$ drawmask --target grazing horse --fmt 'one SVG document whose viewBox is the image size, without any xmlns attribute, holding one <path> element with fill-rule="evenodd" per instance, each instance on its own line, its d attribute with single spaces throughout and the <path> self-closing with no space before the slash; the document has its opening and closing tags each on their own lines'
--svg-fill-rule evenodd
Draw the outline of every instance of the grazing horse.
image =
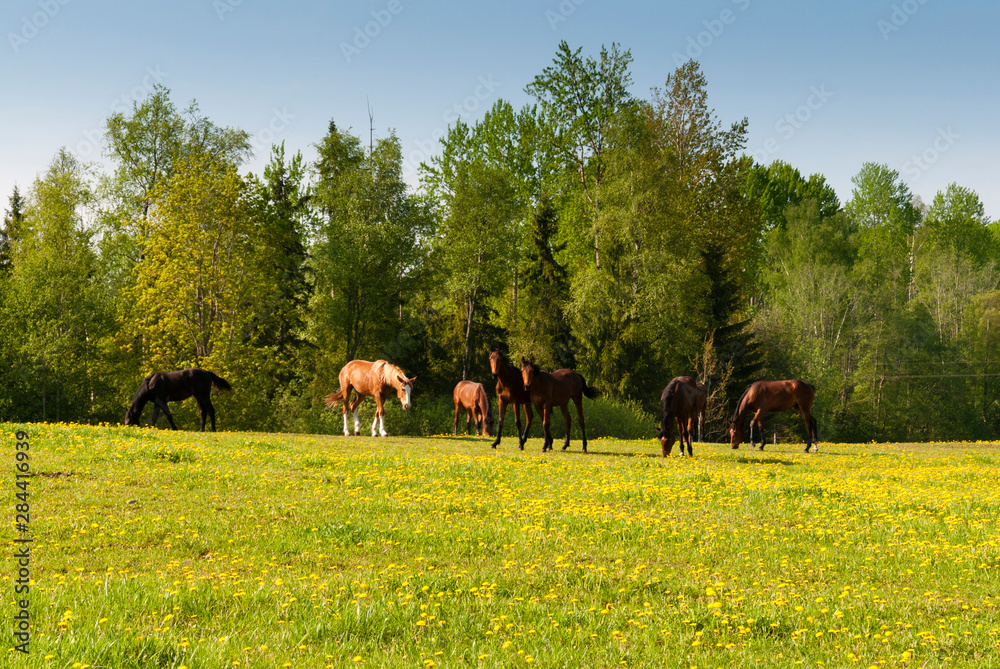
<svg viewBox="0 0 1000 669">
<path fill-rule="evenodd" d="M 499 347 L 495 347 L 491 352 L 489 357 L 491 372 L 496 381 L 496 390 L 498 398 L 498 405 L 499 421 L 495 440 L 491 447 L 495 449 L 500 444 L 506 412 L 509 405 L 513 405 L 514 409 L 515 421 L 519 444 L 519 449 L 523 450 L 533 419 L 533 414 L 529 394 L 524 388 L 519 369 L 510 364 L 501 351 Z M 526 424 L 522 434 L 521 428 L 521 406 L 525 408 Z"/>
<path fill-rule="evenodd" d="M 694 421 L 697 416 L 703 424 L 707 398 L 707 392 L 703 384 L 696 383 L 692 377 L 682 376 L 673 379 L 662 392 L 660 401 L 661 423 L 658 435 L 664 458 L 670 455 L 674 442 L 673 425 L 676 418 L 680 439 L 680 453 L 684 456 L 684 442 L 687 441 L 687 454 L 693 457 L 692 436 Z"/>
<path fill-rule="evenodd" d="M 762 420 L 768 412 L 781 412 L 796 408 L 805 421 L 807 436 L 805 452 L 809 452 L 811 446 L 815 446 L 814 452 L 818 452 L 817 422 L 810 414 L 815 395 L 815 387 L 799 379 L 777 381 L 758 381 L 749 385 L 741 397 L 732 418 L 730 427 L 731 447 L 736 450 L 744 437 L 744 425 L 746 413 L 755 412 L 750 421 L 750 444 L 754 446 L 753 426 L 755 422 L 761 435 L 760 451 L 764 449 L 763 427 Z"/>
<path fill-rule="evenodd" d="M 583 453 L 587 451 L 585 424 L 582 408 L 582 395 L 594 400 L 601 392 L 596 388 L 588 387 L 582 375 L 570 369 L 561 369 L 551 373 L 542 370 L 533 360 L 522 358 L 521 374 L 524 388 L 529 394 L 531 401 L 542 416 L 544 437 L 543 452 L 552 449 L 553 440 L 550 430 L 550 420 L 553 407 L 559 407 L 564 417 L 566 435 L 562 450 L 566 450 L 570 442 L 570 418 L 567 404 L 572 399 L 576 406 L 581 433 Z"/>
<path fill-rule="evenodd" d="M 144 378 L 127 411 L 123 421 L 125 425 L 138 425 L 145 405 L 152 400 L 154 404 L 151 423 L 155 427 L 160 411 L 165 414 L 172 428 L 177 429 L 167 403 L 174 401 L 181 401 L 193 396 L 198 404 L 201 415 L 200 431 L 205 432 L 206 416 L 211 419 L 212 432 L 216 429 L 215 410 L 209 398 L 212 386 L 220 390 L 232 390 L 229 383 L 213 373 L 199 368 L 189 368 L 167 372 L 156 372 Z"/>
<path fill-rule="evenodd" d="M 493 428 L 493 417 L 489 400 L 485 389 L 482 384 L 470 381 L 460 381 L 454 389 L 453 396 L 455 406 L 454 429 L 454 435 L 458 436 L 458 422 L 460 410 L 464 408 L 467 412 L 467 432 L 475 421 L 474 435 L 478 430 L 482 436 L 492 436 L 491 432 Z"/>
<path fill-rule="evenodd" d="M 376 412 L 372 427 L 372 436 L 379 434 L 383 437 L 388 436 L 384 428 L 384 401 L 394 388 L 403 409 L 408 410 L 411 406 L 411 398 L 412 384 L 416 377 L 408 378 L 400 368 L 383 360 L 374 361 L 352 360 L 343 367 L 339 374 L 340 389 L 324 398 L 326 406 L 332 409 L 339 402 L 343 402 L 344 435 L 349 437 L 348 420 L 348 411 L 354 414 L 354 435 L 360 435 L 360 424 L 358 414 L 358 405 L 368 396 L 374 397 L 376 402 Z M 352 389 L 357 394 L 352 402 L 351 396 Z"/>
</svg>

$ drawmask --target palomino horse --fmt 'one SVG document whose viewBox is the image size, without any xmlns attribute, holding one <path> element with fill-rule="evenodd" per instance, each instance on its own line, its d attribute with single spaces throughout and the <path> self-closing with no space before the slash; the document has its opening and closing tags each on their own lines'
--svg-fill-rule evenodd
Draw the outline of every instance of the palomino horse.
<svg viewBox="0 0 1000 669">
<path fill-rule="evenodd" d="M 570 369 L 561 369 L 551 373 L 542 370 L 533 360 L 522 358 L 521 374 L 524 388 L 529 394 L 531 401 L 542 416 L 544 437 L 543 452 L 552 449 L 553 440 L 550 430 L 550 420 L 553 407 L 559 407 L 564 417 L 566 435 L 562 449 L 566 451 L 570 442 L 570 420 L 567 403 L 572 399 L 576 406 L 582 439 L 582 451 L 587 452 L 585 424 L 582 408 L 582 395 L 594 400 L 601 392 L 596 388 L 588 387 L 582 375 Z"/>
<path fill-rule="evenodd" d="M 519 369 L 510 364 L 506 359 L 498 346 L 491 351 L 489 358 L 492 376 L 497 380 L 496 389 L 498 400 L 499 421 L 495 440 L 492 445 L 494 449 L 499 445 L 503 431 L 503 426 L 508 405 L 514 405 L 515 425 L 518 435 L 519 449 L 523 450 L 533 419 L 533 414 L 529 394 L 524 388 Z M 521 406 L 525 408 L 526 424 L 522 434 L 521 428 Z"/>
<path fill-rule="evenodd" d="M 730 428 L 731 446 L 735 450 L 743 440 L 745 416 L 749 412 L 755 412 L 750 421 L 750 443 L 754 446 L 753 426 L 756 422 L 761 436 L 760 450 L 764 449 L 763 427 L 762 422 L 763 417 L 770 412 L 781 412 L 796 408 L 804 419 L 807 431 L 807 440 L 805 452 L 809 452 L 811 446 L 815 446 L 815 452 L 818 452 L 817 422 L 810 414 L 815 395 L 815 387 L 799 379 L 777 381 L 758 381 L 749 385 L 741 397 L 732 418 Z"/>
<path fill-rule="evenodd" d="M 339 374 L 340 389 L 324 398 L 326 406 L 332 408 L 339 402 L 343 402 L 344 435 L 349 437 L 348 420 L 348 411 L 354 414 L 354 435 L 360 435 L 360 425 L 357 408 L 366 396 L 374 397 L 376 402 L 376 412 L 372 427 L 372 436 L 379 434 L 383 437 L 388 436 L 384 428 L 384 401 L 394 388 L 403 409 L 408 410 L 411 406 L 411 398 L 412 384 L 416 377 L 408 378 L 401 369 L 383 360 L 373 362 L 362 360 L 352 360 L 343 367 Z M 352 388 L 357 395 L 352 402 L 351 395 Z"/>
<path fill-rule="evenodd" d="M 201 415 L 200 431 L 204 432 L 207 416 L 211 421 L 212 432 L 216 429 L 215 410 L 209 398 L 212 386 L 220 390 L 232 390 L 229 383 L 213 373 L 199 368 L 189 368 L 167 372 L 156 372 L 144 378 L 128 409 L 124 418 L 124 425 L 138 425 L 145 405 L 152 400 L 154 404 L 151 423 L 155 427 L 160 411 L 164 412 L 173 430 L 177 429 L 167 403 L 174 401 L 181 401 L 193 396 L 198 404 Z"/>
<path fill-rule="evenodd" d="M 454 428 L 454 435 L 458 436 L 458 425 L 459 413 L 463 407 L 467 412 L 467 433 L 471 428 L 474 420 L 476 429 L 472 433 L 480 432 L 481 436 L 492 436 L 493 422 L 491 407 L 485 388 L 482 384 L 470 381 L 460 381 L 456 386 L 453 393 L 455 407 Z"/>
<path fill-rule="evenodd" d="M 700 418 L 700 423 L 704 424 L 704 414 L 707 402 L 707 392 L 703 384 L 696 383 L 691 376 L 675 377 L 662 392 L 660 402 L 661 424 L 658 436 L 661 444 L 663 457 L 667 457 L 671 452 L 674 442 L 673 425 L 676 418 L 680 439 L 680 453 L 684 456 L 684 443 L 687 442 L 687 454 L 693 457 L 692 442 L 692 435 L 695 417 Z"/>
</svg>

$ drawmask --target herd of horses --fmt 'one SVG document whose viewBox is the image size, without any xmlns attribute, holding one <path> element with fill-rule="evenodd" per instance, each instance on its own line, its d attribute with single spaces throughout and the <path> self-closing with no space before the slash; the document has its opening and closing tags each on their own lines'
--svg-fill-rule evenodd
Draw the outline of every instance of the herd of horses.
<svg viewBox="0 0 1000 669">
<path fill-rule="evenodd" d="M 533 409 L 541 415 L 544 435 L 543 452 L 553 448 L 550 422 L 554 408 L 561 411 L 565 426 L 564 451 L 570 446 L 571 421 L 568 404 L 574 402 L 581 435 L 582 451 L 588 451 L 582 397 L 593 399 L 600 395 L 600 389 L 588 386 L 582 374 L 569 369 L 546 372 L 530 358 L 522 358 L 520 368 L 509 362 L 499 347 L 494 347 L 489 356 L 491 374 L 496 381 L 499 419 L 492 448 L 500 445 L 507 408 L 513 407 L 519 449 L 524 449 L 533 419 Z M 405 411 L 411 407 L 412 385 L 416 377 L 410 378 L 398 367 L 384 360 L 352 360 L 339 373 L 340 388 L 325 398 L 325 405 L 332 409 L 341 403 L 345 437 L 350 435 L 348 413 L 353 414 L 353 435 L 361 434 L 358 407 L 366 397 L 374 397 L 376 409 L 371 435 L 387 436 L 384 424 L 384 402 L 394 393 Z M 740 398 L 730 421 L 730 445 L 735 449 L 744 441 L 746 417 L 750 415 L 750 445 L 756 448 L 754 426 L 760 438 L 759 450 L 764 448 L 763 418 L 769 413 L 797 410 L 805 422 L 807 434 L 806 451 L 818 450 L 817 422 L 811 413 L 816 388 L 804 381 L 793 379 L 777 381 L 758 381 L 749 385 Z M 210 389 L 231 390 L 230 384 L 212 372 L 197 368 L 157 373 L 144 377 L 124 418 L 125 425 L 137 425 L 147 402 L 154 402 L 152 425 L 156 424 L 160 410 L 166 415 L 173 429 L 177 429 L 166 403 L 195 397 L 201 413 L 201 432 L 208 417 L 215 432 L 215 411 L 210 399 Z M 675 443 L 674 424 L 677 425 L 681 455 L 693 456 L 692 443 L 694 428 L 704 423 L 708 396 L 706 387 L 689 376 L 680 376 L 671 380 L 661 393 L 659 439 L 664 457 L 669 456 Z M 454 432 L 458 434 L 459 416 L 463 408 L 467 413 L 467 429 L 484 436 L 494 436 L 491 404 L 484 385 L 460 380 L 453 393 L 455 407 Z M 522 430 L 522 406 L 527 420 Z"/>
</svg>

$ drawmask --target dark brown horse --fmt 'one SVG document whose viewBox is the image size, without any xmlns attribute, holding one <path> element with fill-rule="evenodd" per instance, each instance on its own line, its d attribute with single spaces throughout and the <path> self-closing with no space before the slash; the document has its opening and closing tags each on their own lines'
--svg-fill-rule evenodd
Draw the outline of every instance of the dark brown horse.
<svg viewBox="0 0 1000 669">
<path fill-rule="evenodd" d="M 340 389 L 324 398 L 327 407 L 334 408 L 337 403 L 343 402 L 344 435 L 349 437 L 348 418 L 348 411 L 354 414 L 354 435 L 360 435 L 360 423 L 357 410 L 360 403 L 368 396 L 374 397 L 376 402 L 376 412 L 372 427 L 372 436 L 379 434 L 383 437 L 388 436 L 384 428 L 384 401 L 394 389 L 404 411 L 411 407 L 412 384 L 416 377 L 408 378 L 400 368 L 383 360 L 372 361 L 354 360 L 349 362 L 340 370 L 339 377 Z M 351 396 L 352 389 L 357 394 L 352 402 Z"/>
<path fill-rule="evenodd" d="M 687 442 L 687 454 L 693 457 L 692 436 L 695 418 L 699 418 L 703 424 L 707 398 L 707 393 L 704 385 L 696 382 L 690 376 L 681 376 L 673 379 L 662 392 L 660 402 L 661 424 L 658 435 L 664 458 L 670 455 L 674 442 L 673 425 L 676 420 L 680 437 L 680 453 L 684 456 L 684 443 Z"/>
<path fill-rule="evenodd" d="M 498 400 L 499 423 L 497 424 L 496 437 L 491 448 L 496 448 L 501 440 L 506 412 L 509 405 L 513 405 L 514 409 L 515 421 L 519 444 L 519 449 L 523 450 L 533 419 L 533 414 L 529 394 L 524 388 L 519 369 L 509 363 L 498 346 L 491 351 L 489 358 L 491 372 L 496 381 L 496 389 Z M 525 408 L 526 422 L 523 433 L 521 429 L 521 406 Z"/>
<path fill-rule="evenodd" d="M 471 429 L 474 420 L 475 426 L 473 433 L 479 432 L 482 436 L 492 436 L 493 420 L 490 401 L 483 385 L 472 381 L 460 381 L 454 389 L 453 396 L 455 406 L 454 427 L 454 435 L 458 436 L 458 422 L 460 411 L 464 408 L 467 412 L 467 432 Z"/>
<path fill-rule="evenodd" d="M 167 372 L 156 372 L 144 378 L 125 415 L 124 425 L 138 425 L 145 405 L 152 400 L 154 404 L 151 423 L 155 427 L 160 410 L 166 415 L 172 428 L 177 429 L 167 403 L 186 399 L 193 396 L 198 404 L 201 415 L 200 431 L 204 432 L 207 418 L 211 420 L 212 432 L 216 429 L 215 410 L 210 399 L 212 386 L 220 390 L 232 390 L 229 383 L 213 373 L 199 368 L 190 368 Z"/>
<path fill-rule="evenodd" d="M 533 360 L 522 358 L 521 374 L 524 388 L 529 394 L 531 401 L 542 416 L 544 437 L 543 452 L 552 449 L 553 439 L 550 430 L 550 420 L 553 407 L 560 407 L 564 419 L 566 436 L 562 449 L 566 451 L 570 442 L 570 418 L 567 404 L 572 400 L 576 406 L 582 441 L 582 451 L 587 452 L 587 443 L 582 403 L 583 396 L 593 399 L 599 396 L 600 392 L 597 388 L 588 387 L 582 375 L 570 369 L 561 369 L 551 373 L 542 370 Z"/>
<path fill-rule="evenodd" d="M 743 440 L 745 416 L 749 412 L 755 412 L 750 421 L 750 444 L 754 446 L 753 426 L 755 422 L 761 435 L 760 451 L 764 449 L 763 427 L 762 418 L 771 412 L 781 412 L 793 409 L 797 409 L 805 422 L 807 432 L 806 453 L 813 445 L 818 453 L 818 436 L 816 419 L 810 415 L 815 395 L 815 387 L 799 379 L 777 381 L 758 381 L 749 385 L 741 397 L 732 418 L 730 428 L 731 446 L 735 450 Z"/>
</svg>

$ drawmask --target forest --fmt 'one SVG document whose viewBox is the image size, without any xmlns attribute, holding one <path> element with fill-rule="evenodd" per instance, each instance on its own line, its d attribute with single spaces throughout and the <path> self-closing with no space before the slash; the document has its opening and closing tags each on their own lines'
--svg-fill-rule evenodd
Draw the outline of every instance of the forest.
<svg viewBox="0 0 1000 669">
<path fill-rule="evenodd" d="M 927 203 L 914 196 L 897 171 L 877 162 L 859 164 L 849 201 L 841 202 L 821 174 L 804 175 L 787 163 L 758 164 L 745 153 L 748 119 L 723 122 L 709 106 L 708 83 L 696 60 L 681 65 L 643 100 L 631 94 L 630 51 L 614 44 L 590 55 L 563 42 L 551 63 L 523 87 L 532 102 L 519 109 L 500 99 L 476 122 L 454 121 L 413 189 L 404 181 L 402 144 L 392 131 L 356 133 L 333 120 L 315 144 L 314 163 L 275 144 L 262 174 L 240 173 L 254 146 L 247 131 L 213 124 L 193 101 L 180 109 L 164 86 L 105 120 L 103 148 L 111 168 L 103 171 L 62 149 L 24 191 L 16 187 L 7 200 L 0 242 L 0 421 L 119 422 L 142 377 L 152 371 L 200 366 L 226 377 L 239 394 L 219 420 L 225 429 L 314 432 L 324 421 L 323 397 L 337 387 L 338 369 L 350 359 L 387 359 L 417 378 L 414 403 L 449 397 L 457 381 L 471 378 L 492 389 L 487 355 L 498 344 L 512 360 L 531 355 L 545 369 L 572 367 L 610 398 L 654 412 L 663 388 L 673 376 L 694 375 L 711 390 L 706 439 L 723 440 L 736 399 L 750 381 L 766 378 L 802 378 L 814 384 L 821 441 L 991 439 L 1000 435 L 1000 360 L 994 360 L 1000 322 L 1000 226 L 988 219 L 977 193 L 954 182 Z M 777 427 L 795 436 L 802 427 L 790 419 Z"/>
</svg>

